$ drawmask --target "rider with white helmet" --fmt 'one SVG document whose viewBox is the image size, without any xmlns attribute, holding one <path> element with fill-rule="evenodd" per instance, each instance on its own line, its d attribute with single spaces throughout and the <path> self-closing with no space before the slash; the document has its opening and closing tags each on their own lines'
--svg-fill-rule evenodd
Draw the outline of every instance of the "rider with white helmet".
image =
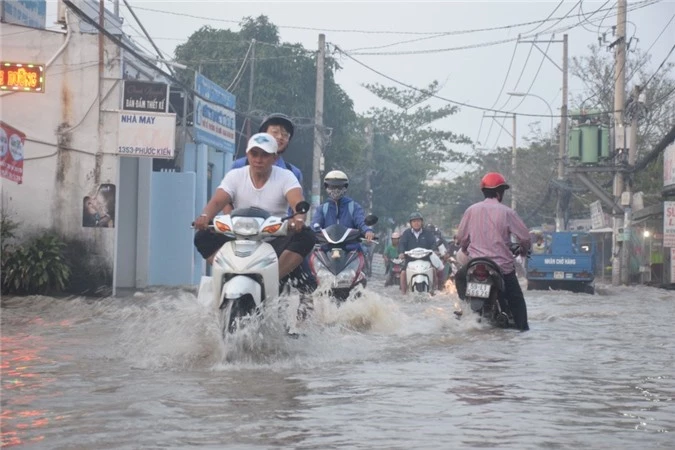
<svg viewBox="0 0 675 450">
<path fill-rule="evenodd" d="M 316 230 L 338 223 L 346 227 L 351 228 L 360 229 L 367 240 L 372 240 L 374 236 L 372 228 L 365 224 L 365 214 L 363 208 L 355 201 L 345 195 L 347 191 L 349 183 L 348 176 L 342 171 L 338 170 L 334 170 L 327 173 L 324 179 L 324 185 L 328 198 L 324 203 L 317 208 L 312 220 L 312 228 Z"/>
</svg>

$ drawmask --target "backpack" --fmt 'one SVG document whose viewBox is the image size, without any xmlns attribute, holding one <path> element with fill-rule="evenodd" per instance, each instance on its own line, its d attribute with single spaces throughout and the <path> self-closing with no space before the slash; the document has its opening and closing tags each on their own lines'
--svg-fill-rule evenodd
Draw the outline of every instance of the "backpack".
<svg viewBox="0 0 675 450">
<path fill-rule="evenodd" d="M 354 211 L 354 201 L 350 200 L 347 206 L 350 215 L 353 219 Z M 329 202 L 325 202 L 322 206 L 322 212 L 325 219 L 329 206 Z"/>
</svg>

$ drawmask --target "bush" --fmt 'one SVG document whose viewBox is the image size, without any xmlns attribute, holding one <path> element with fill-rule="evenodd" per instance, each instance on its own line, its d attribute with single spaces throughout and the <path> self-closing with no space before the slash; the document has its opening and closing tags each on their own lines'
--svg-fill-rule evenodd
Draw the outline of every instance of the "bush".
<svg viewBox="0 0 675 450">
<path fill-rule="evenodd" d="M 24 244 L 11 248 L 3 242 L 2 275 L 2 293 L 29 294 L 41 294 L 63 292 L 68 284 L 71 273 L 69 265 L 63 254 L 65 244 L 61 238 L 51 231 L 28 239 Z"/>
</svg>

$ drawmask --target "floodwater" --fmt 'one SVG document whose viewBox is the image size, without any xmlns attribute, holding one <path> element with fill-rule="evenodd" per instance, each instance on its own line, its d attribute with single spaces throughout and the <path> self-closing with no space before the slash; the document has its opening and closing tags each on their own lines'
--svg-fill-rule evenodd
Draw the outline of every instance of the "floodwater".
<svg viewBox="0 0 675 450">
<path fill-rule="evenodd" d="M 599 286 L 597 295 L 526 291 L 531 332 L 493 329 L 466 316 L 458 321 L 453 315 L 458 299 L 454 294 L 402 298 L 394 287 L 383 288 L 376 280 L 361 298 L 338 309 L 324 299 L 318 300 L 314 316 L 302 325 L 303 335 L 295 340 L 286 335 L 281 305 L 269 305 L 264 318 L 222 346 L 215 318 L 199 307 L 192 292 L 176 289 L 105 299 L 31 297 L 2 299 L 2 446 L 42 449 L 144 449 L 175 448 L 298 449 L 583 448 L 618 449 L 675 448 L 675 339 L 674 335 L 675 293 L 654 288 Z"/>
</svg>

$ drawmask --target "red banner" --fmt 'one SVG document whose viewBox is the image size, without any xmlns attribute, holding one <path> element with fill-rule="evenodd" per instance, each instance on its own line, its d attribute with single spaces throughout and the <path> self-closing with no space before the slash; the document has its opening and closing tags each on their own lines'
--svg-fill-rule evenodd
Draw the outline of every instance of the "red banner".
<svg viewBox="0 0 675 450">
<path fill-rule="evenodd" d="M 20 184 L 22 183 L 25 136 L 25 134 L 1 121 L 0 122 L 0 176 Z"/>
</svg>

